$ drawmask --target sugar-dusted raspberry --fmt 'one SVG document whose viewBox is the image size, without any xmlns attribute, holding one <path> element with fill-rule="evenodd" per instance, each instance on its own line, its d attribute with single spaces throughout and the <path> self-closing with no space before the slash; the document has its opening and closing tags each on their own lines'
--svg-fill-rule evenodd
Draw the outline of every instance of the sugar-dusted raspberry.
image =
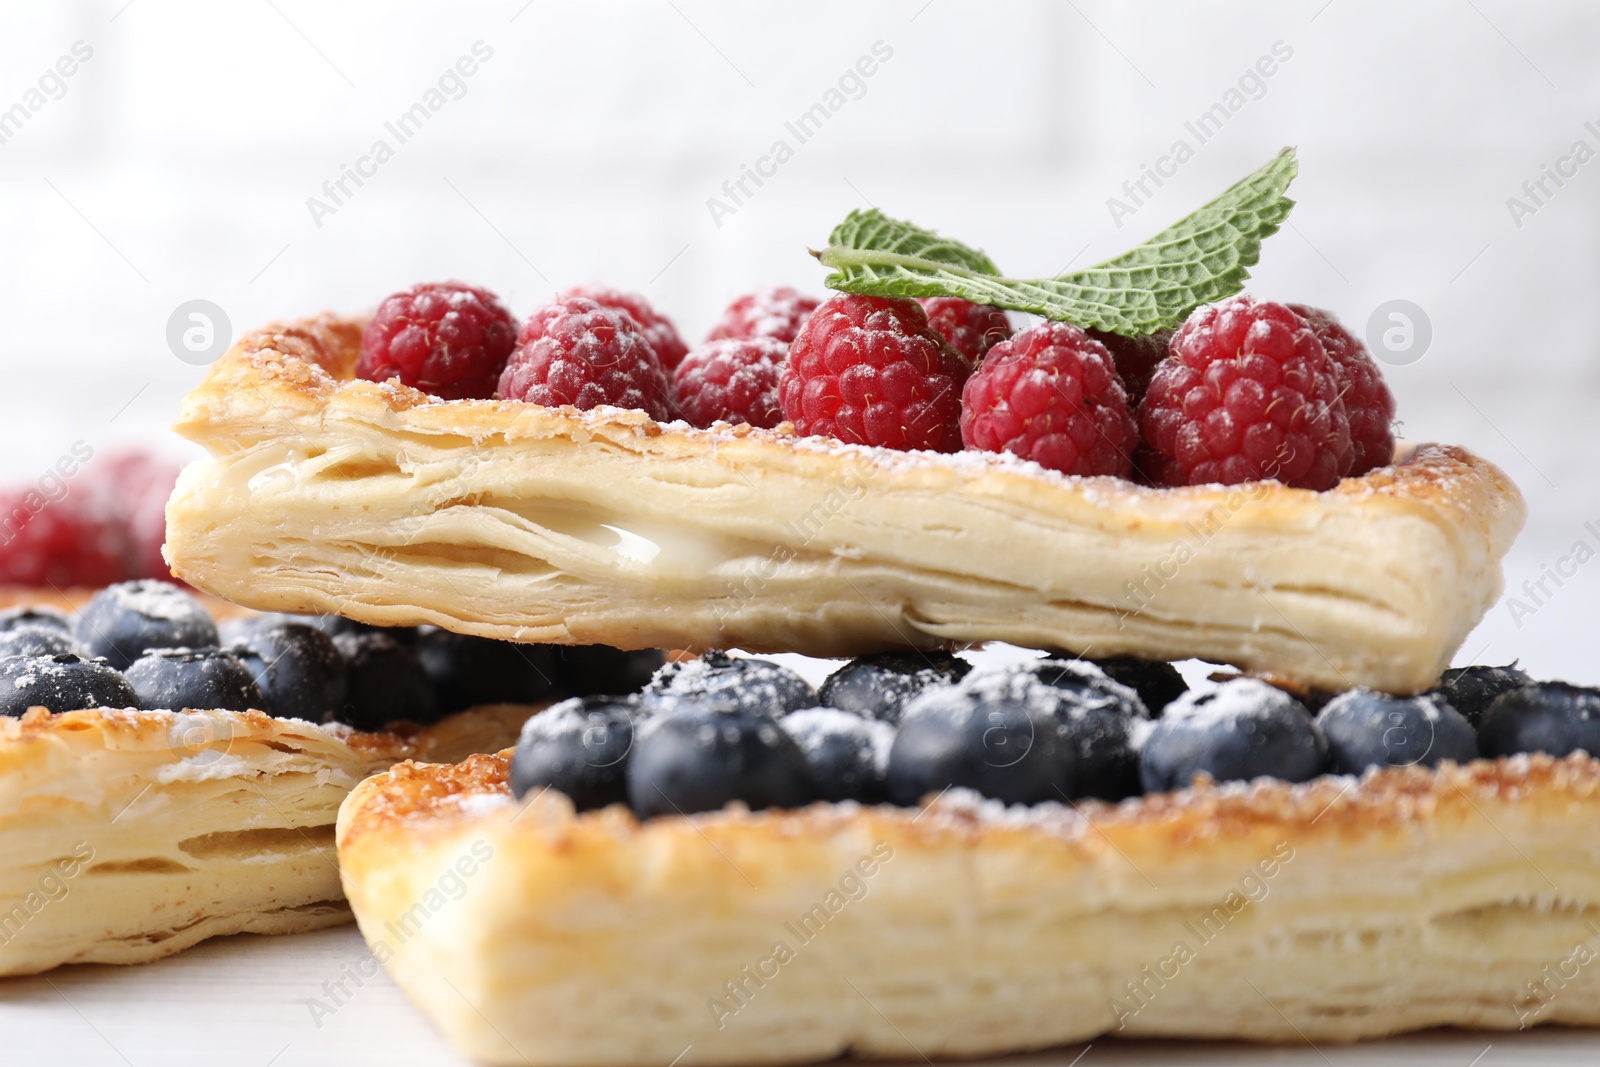
<svg viewBox="0 0 1600 1067">
<path fill-rule="evenodd" d="M 443 399 L 490 398 L 516 339 L 516 321 L 492 293 L 457 282 L 423 283 L 384 299 L 363 333 L 362 350 L 355 376 L 375 382 L 393 379 Z"/>
<path fill-rule="evenodd" d="M 662 370 L 670 374 L 688 351 L 673 323 L 665 316 L 656 311 L 642 295 L 624 292 L 600 285 L 580 285 L 568 289 L 557 298 L 583 297 L 609 308 L 626 312 L 636 320 L 654 350 Z"/>
<path fill-rule="evenodd" d="M 1363 343 L 1328 312 L 1304 305 L 1288 305 L 1307 321 L 1337 369 L 1341 396 L 1348 416 L 1352 449 L 1350 466 L 1341 473 L 1347 476 L 1359 476 L 1392 462 L 1395 446 L 1393 430 L 1395 402 L 1378 366 Z"/>
<path fill-rule="evenodd" d="M 1110 353 L 1124 385 L 1130 405 L 1136 408 L 1143 398 L 1156 368 L 1169 353 L 1170 343 L 1174 331 L 1169 329 L 1145 335 L 1125 336 L 1089 328 L 1086 332 L 1089 337 L 1102 343 Z"/>
<path fill-rule="evenodd" d="M 499 382 L 498 397 L 551 406 L 569 405 L 585 410 L 604 405 L 643 410 L 658 421 L 668 418 L 670 390 L 652 345 L 633 316 L 582 297 L 565 297 L 536 309 L 522 328 Z"/>
<path fill-rule="evenodd" d="M 741 339 L 733 338 L 711 341 L 690 352 L 672 373 L 673 392 L 680 415 L 694 426 L 706 427 L 718 421 L 772 428 L 784 419 L 778 399 L 778 384 L 789 345 L 775 338 L 759 336 Z"/>
<path fill-rule="evenodd" d="M 729 305 L 708 335 L 707 340 L 735 338 L 770 337 L 787 343 L 792 342 L 801 327 L 820 303 L 818 299 L 786 286 L 761 290 L 741 296 Z"/>
<path fill-rule="evenodd" d="M 1138 439 L 1135 425 L 1122 382 L 1104 345 L 1088 337 L 1080 327 L 1060 322 L 1045 322 L 994 346 L 964 387 L 960 426 L 968 449 L 1012 453 L 1066 474 L 1130 476 L 1130 454 Z"/>
<path fill-rule="evenodd" d="M 953 347 L 975 365 L 994 344 L 1011 336 L 1011 323 L 1002 309 L 976 304 L 956 297 L 933 297 L 918 300 L 927 314 L 930 325 Z"/>
<path fill-rule="evenodd" d="M 820 304 L 792 343 L 780 383 L 780 399 L 785 415 L 802 434 L 832 436 L 847 442 L 904 450 L 923 449 L 953 453 L 961 448 L 959 413 L 961 388 L 971 372 L 970 364 L 932 329 L 921 306 L 914 300 L 842 294 Z"/>
<path fill-rule="evenodd" d="M 122 579 L 128 542 L 119 526 L 103 513 L 91 495 L 71 493 L 54 500 L 47 499 L 34 487 L 0 492 L 0 584 L 63 589 L 74 586 L 104 586 Z"/>
<path fill-rule="evenodd" d="M 1138 414 L 1146 443 L 1158 456 L 1158 470 L 1145 472 L 1165 485 L 1230 484 L 1270 478 L 1295 487 L 1323 490 L 1337 484 L 1350 447 L 1349 424 L 1339 393 L 1338 372 L 1311 327 L 1286 305 L 1239 296 L 1195 310 L 1174 336 L 1169 357 L 1158 367 Z"/>
</svg>

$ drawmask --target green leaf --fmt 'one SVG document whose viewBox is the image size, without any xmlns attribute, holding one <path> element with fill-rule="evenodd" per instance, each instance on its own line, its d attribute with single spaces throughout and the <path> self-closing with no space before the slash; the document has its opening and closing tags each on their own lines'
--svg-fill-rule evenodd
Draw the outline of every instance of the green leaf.
<svg viewBox="0 0 1600 1067">
<path fill-rule="evenodd" d="M 984 253 L 904 221 L 888 218 L 876 209 L 852 212 L 830 235 L 829 245 L 816 256 L 833 270 L 824 284 L 845 292 L 892 297 L 952 296 L 983 304 L 1023 311 L 1123 335 L 1141 335 L 1178 324 L 1193 308 L 1239 293 L 1259 257 L 1261 241 L 1279 229 L 1294 203 L 1283 194 L 1298 171 L 1292 147 L 1283 149 L 1271 162 L 1187 217 L 1132 250 L 1095 267 L 1048 279 L 1018 280 L 1003 277 Z"/>
</svg>

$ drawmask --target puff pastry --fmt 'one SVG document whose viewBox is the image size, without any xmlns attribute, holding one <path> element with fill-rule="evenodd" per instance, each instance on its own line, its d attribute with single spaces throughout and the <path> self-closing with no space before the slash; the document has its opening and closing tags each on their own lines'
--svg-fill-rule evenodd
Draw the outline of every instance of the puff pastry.
<svg viewBox="0 0 1600 1067">
<path fill-rule="evenodd" d="M 1211 659 L 1299 686 L 1416 691 L 1431 685 L 1502 588 L 1499 562 L 1525 517 L 1521 496 L 1501 470 L 1461 449 L 1426 445 L 1389 466 L 1322 494 L 1269 483 L 1159 491 L 1108 478 L 1069 478 L 1005 455 L 904 453 L 796 438 L 791 430 L 695 429 L 612 408 L 585 413 L 512 402 L 434 400 L 402 385 L 351 380 L 361 321 L 328 316 L 247 334 L 186 399 L 177 429 L 211 452 L 186 470 L 168 507 L 167 557 L 175 573 L 199 587 L 259 609 L 341 613 L 375 624 L 433 623 L 458 631 L 511 640 L 837 655 L 997 640 L 1082 654 Z"/>
<path fill-rule="evenodd" d="M 1524 757 L 1312 781 L 1195 788 L 1121 803 L 1008 809 L 949 793 L 922 810 L 820 804 L 797 812 L 724 812 L 638 822 L 621 806 L 575 816 L 565 796 L 547 792 L 519 805 L 508 795 L 506 752 L 450 766 L 402 764 L 359 785 L 340 809 L 338 847 L 345 890 L 366 939 L 395 980 L 462 1053 L 492 1064 L 808 1063 L 844 1055 L 911 1060 L 999 1054 L 1093 1039 L 1104 1034 L 1339 1043 L 1445 1024 L 1502 1031 L 1543 1023 L 1600 1025 L 1600 969 L 1594 963 L 1600 902 L 1600 763 L 1588 757 Z"/>
</svg>

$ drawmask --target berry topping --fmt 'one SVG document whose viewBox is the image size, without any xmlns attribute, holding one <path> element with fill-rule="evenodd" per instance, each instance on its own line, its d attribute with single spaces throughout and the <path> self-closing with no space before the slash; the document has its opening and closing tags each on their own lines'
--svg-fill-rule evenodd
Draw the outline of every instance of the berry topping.
<svg viewBox="0 0 1600 1067">
<path fill-rule="evenodd" d="M 1002 309 L 973 303 L 956 297 L 933 297 L 918 300 L 927 315 L 930 326 L 971 363 L 976 365 L 993 345 L 1010 337 L 1012 332 L 1008 317 Z"/>
<path fill-rule="evenodd" d="M 498 396 L 548 406 L 570 405 L 585 411 L 603 405 L 642 410 L 658 421 L 668 418 L 669 387 L 656 353 L 642 328 L 627 312 L 604 306 L 586 297 L 566 297 L 536 309 L 524 325 L 499 381 Z"/>
<path fill-rule="evenodd" d="M 889 752 L 896 732 L 891 725 L 834 708 L 818 707 L 793 712 L 779 720 L 779 725 L 796 741 L 805 757 L 819 800 L 880 803 L 887 798 L 885 779 Z"/>
<path fill-rule="evenodd" d="M 138 697 L 126 678 L 103 660 L 83 659 L 71 653 L 47 657 L 14 657 L 0 660 L 0 714 L 19 717 L 31 707 L 40 706 L 56 713 L 104 707 L 123 709 L 139 706 Z"/>
<path fill-rule="evenodd" d="M 136 693 L 139 707 L 148 710 L 221 710 L 242 711 L 265 708 L 266 702 L 250 668 L 231 652 L 214 647 L 153 649 L 130 665 L 124 674 Z"/>
<path fill-rule="evenodd" d="M 51 656 L 69 654 L 87 657 L 87 651 L 67 633 L 51 627 L 40 625 L 25 625 L 0 631 L 0 658 L 20 656 L 27 657 Z"/>
<path fill-rule="evenodd" d="M 813 801 L 815 793 L 805 757 L 795 740 L 769 715 L 746 710 L 722 711 L 711 705 L 686 702 L 676 710 L 646 720 L 638 730 L 627 768 L 627 786 L 630 803 L 638 818 L 719 810 L 731 801 L 740 801 L 754 810 L 772 807 L 795 808 Z"/>
<path fill-rule="evenodd" d="M 1131 656 L 1119 656 L 1091 661 L 1112 680 L 1135 690 L 1150 714 L 1159 715 L 1166 706 L 1189 690 L 1180 672 L 1169 663 L 1146 660 Z"/>
<path fill-rule="evenodd" d="M 56 630 L 64 634 L 70 634 L 72 626 L 71 620 L 66 613 L 54 608 L 43 606 L 23 606 L 0 611 L 0 633 L 20 628 L 32 628 L 39 627 Z"/>
<path fill-rule="evenodd" d="M 905 703 L 930 687 L 958 682 L 972 670 L 970 663 L 945 652 L 890 652 L 860 657 L 839 668 L 824 681 L 818 692 L 821 704 L 891 724 L 898 724 Z"/>
<path fill-rule="evenodd" d="M 529 718 L 523 728 L 511 763 L 510 784 L 514 795 L 520 799 L 531 790 L 553 789 L 569 796 L 578 812 L 627 802 L 627 759 L 633 746 L 636 705 L 630 698 L 577 697 L 561 702 Z"/>
<path fill-rule="evenodd" d="M 1146 707 L 1136 691 L 1111 679 L 1095 665 L 1083 660 L 1042 659 L 1003 669 L 976 673 L 963 684 L 969 688 L 1009 686 L 1015 693 L 1019 686 L 1034 686 L 1030 698 L 1036 706 L 1048 707 L 1055 721 L 1059 742 L 1072 749 L 1076 757 L 1075 789 L 1071 796 L 1116 800 L 1140 793 L 1139 760 L 1134 741 L 1135 724 L 1148 718 Z M 1045 692 L 1037 692 L 1041 683 Z"/>
<path fill-rule="evenodd" d="M 1338 371 L 1313 331 L 1294 311 L 1283 305 L 1241 296 L 1196 309 L 1172 340 L 1171 355 L 1158 367 L 1138 413 L 1145 441 L 1153 451 L 1155 470 L 1144 472 L 1162 485 L 1234 484 L 1270 478 L 1295 487 L 1322 490 L 1335 486 L 1349 457 L 1350 431 L 1339 389 Z"/>
<path fill-rule="evenodd" d="M 1145 395 L 1156 368 L 1169 353 L 1173 330 L 1161 330 L 1151 334 L 1132 336 L 1125 336 L 1089 328 L 1088 336 L 1104 345 L 1111 357 L 1124 386 L 1130 406 L 1136 408 Z"/>
<path fill-rule="evenodd" d="M 220 629 L 229 649 L 247 666 L 265 698 L 264 710 L 279 718 L 291 718 L 319 723 L 341 712 L 347 700 L 347 668 L 332 638 L 317 628 L 301 622 L 283 622 L 271 616 L 227 622 Z"/>
<path fill-rule="evenodd" d="M 1575 686 L 1560 682 L 1539 682 L 1513 689 L 1494 699 L 1484 716 L 1478 732 L 1479 747 L 1483 755 L 1491 758 L 1531 752 L 1542 752 L 1559 758 L 1580 750 L 1592 755 L 1600 754 L 1600 690 Z"/>
<path fill-rule="evenodd" d="M 1334 773 L 1359 774 L 1371 767 L 1423 765 L 1430 768 L 1447 759 L 1462 764 L 1477 757 L 1478 750 L 1473 728 L 1456 710 L 1434 696 L 1399 697 L 1357 688 L 1334 697 L 1315 719 L 1327 741 L 1330 767 Z"/>
<path fill-rule="evenodd" d="M 361 354 L 356 369 L 356 377 L 379 382 L 392 379 L 443 399 L 491 398 L 516 340 L 516 321 L 491 292 L 457 282 L 424 283 L 384 299 L 363 333 Z"/>
<path fill-rule="evenodd" d="M 653 649 L 626 651 L 603 645 L 552 646 L 563 691 L 579 695 L 619 695 L 635 693 L 645 686 L 664 662 L 663 652 Z"/>
<path fill-rule="evenodd" d="M 360 730 L 377 731 L 391 723 L 404 721 L 426 726 L 437 719 L 437 707 L 433 689 L 414 651 L 384 632 L 346 632 L 332 638 L 348 667 L 346 704 L 334 718 Z"/>
<path fill-rule="evenodd" d="M 194 648 L 218 645 L 218 634 L 214 622 L 199 601 L 173 584 L 152 580 L 138 580 L 109 586 L 96 593 L 79 613 L 74 628 L 74 637 L 94 655 L 105 657 L 114 669 L 125 670 L 149 649 Z"/>
<path fill-rule="evenodd" d="M 709 652 L 699 659 L 665 664 L 640 694 L 643 704 L 652 711 L 668 711 L 684 703 L 712 705 L 726 710 L 737 709 L 774 718 L 818 704 L 817 693 L 805 679 L 790 669 L 764 659 L 746 658 L 734 659 L 721 652 Z"/>
<path fill-rule="evenodd" d="M 556 668 L 554 654 L 548 646 L 523 644 L 460 634 L 430 626 L 421 629 L 416 653 L 434 688 L 440 713 L 449 714 L 475 706 L 508 703 L 531 703 L 546 699 L 556 691 Z"/>
<path fill-rule="evenodd" d="M 1328 744 L 1303 705 L 1288 694 L 1255 679 L 1234 679 L 1209 692 L 1190 692 L 1170 705 L 1145 738 L 1141 758 L 1141 779 L 1147 792 L 1160 792 L 1185 788 L 1197 774 L 1206 773 L 1218 781 L 1239 781 L 1268 776 L 1291 782 L 1305 782 L 1323 771 Z"/>
<path fill-rule="evenodd" d="M 47 501 L 33 486 L 25 490 L 0 491 L 0 584 L 63 589 L 75 586 L 102 586 L 123 578 L 127 540 L 121 528 L 90 498 L 70 495 Z"/>
<path fill-rule="evenodd" d="M 1473 727 L 1478 727 L 1490 704 L 1501 694 L 1534 683 L 1531 678 L 1512 663 L 1501 667 L 1481 665 L 1450 669 L 1444 672 L 1438 685 L 1429 692 L 1439 697 L 1460 713 Z"/>
<path fill-rule="evenodd" d="M 1092 340 L 1077 326 L 1049 321 L 995 345 L 963 388 L 960 430 L 968 449 L 1011 453 L 1065 474 L 1129 476 L 1137 432 L 1121 381 L 1104 346 Z"/>
<path fill-rule="evenodd" d="M 587 298 L 604 307 L 627 313 L 640 327 L 654 352 L 663 371 L 670 373 L 684 357 L 688 349 L 670 320 L 656 311 L 643 296 L 596 285 L 574 286 L 562 294 L 557 300 L 575 297 Z"/>
<path fill-rule="evenodd" d="M 727 339 L 708 342 L 687 355 L 672 374 L 672 387 L 680 415 L 694 426 L 707 427 L 718 421 L 767 428 L 775 427 L 784 417 L 778 398 L 778 385 L 789 346 L 769 336 L 746 339 Z"/>
<path fill-rule="evenodd" d="M 125 579 L 150 578 L 171 581 L 172 575 L 160 553 L 165 537 L 165 506 L 173 492 L 181 467 L 165 458 L 141 449 L 131 449 L 107 454 L 84 468 L 88 487 L 112 522 L 124 535 L 122 573 L 117 577 Z"/>
<path fill-rule="evenodd" d="M 817 298 L 805 295 L 790 287 L 779 287 L 757 291 L 737 298 L 726 310 L 707 336 L 708 341 L 724 339 L 773 338 L 786 344 L 792 342 L 805 322 L 820 303 Z"/>
<path fill-rule="evenodd" d="M 1302 305 L 1288 305 L 1305 320 L 1321 342 L 1337 373 L 1341 399 L 1347 413 L 1351 442 L 1351 460 L 1343 476 L 1360 476 L 1390 463 L 1394 457 L 1395 441 L 1393 430 L 1395 402 L 1378 366 L 1363 343 L 1328 312 Z"/>
<path fill-rule="evenodd" d="M 956 451 L 962 446 L 959 420 L 961 389 L 971 371 L 970 364 L 930 327 L 922 307 L 912 300 L 839 294 L 818 307 L 793 341 L 780 383 L 780 398 L 785 415 L 803 435 L 831 436 L 849 443 L 908 450 Z"/>
<path fill-rule="evenodd" d="M 312 615 L 268 614 L 251 620 L 254 625 L 293 623 L 309 625 L 332 637 L 348 634 L 382 633 L 408 647 L 415 647 L 419 639 L 418 628 L 409 626 L 397 627 L 377 626 L 337 615 Z"/>
</svg>

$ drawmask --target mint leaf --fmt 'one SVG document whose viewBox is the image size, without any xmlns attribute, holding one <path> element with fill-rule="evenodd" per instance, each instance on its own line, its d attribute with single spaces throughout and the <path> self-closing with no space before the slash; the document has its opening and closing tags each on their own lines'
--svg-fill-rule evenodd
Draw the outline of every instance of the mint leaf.
<svg viewBox="0 0 1600 1067">
<path fill-rule="evenodd" d="M 1278 230 L 1294 203 L 1283 194 L 1298 171 L 1293 148 L 1285 148 L 1268 164 L 1198 210 L 1131 251 L 1099 265 L 1051 279 L 1016 280 L 1003 277 L 984 253 L 906 222 L 889 218 L 877 210 L 854 211 L 831 233 L 829 243 L 816 257 L 835 271 L 824 280 L 828 287 L 846 292 L 891 297 L 952 296 L 983 304 L 1023 311 L 1123 335 L 1141 335 L 1178 324 L 1193 308 L 1238 293 L 1258 259 L 1261 241 Z"/>
</svg>

